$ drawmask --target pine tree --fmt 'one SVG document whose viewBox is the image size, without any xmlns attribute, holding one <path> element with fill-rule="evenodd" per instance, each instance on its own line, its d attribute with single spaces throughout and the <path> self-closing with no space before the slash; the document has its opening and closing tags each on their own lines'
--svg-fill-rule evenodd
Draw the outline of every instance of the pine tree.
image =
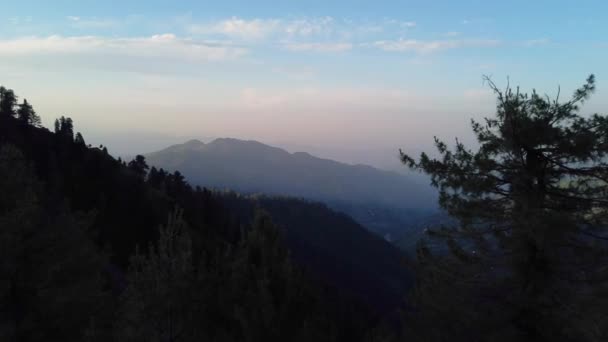
<svg viewBox="0 0 608 342">
<path fill-rule="evenodd" d="M 73 120 L 69 117 L 65 118 L 62 117 L 63 120 L 62 125 L 62 129 L 63 135 L 72 140 L 74 139 Z"/>
<path fill-rule="evenodd" d="M 84 138 L 80 132 L 78 132 L 75 137 L 74 142 L 79 145 L 83 146 L 87 146 L 86 145 Z"/>
<path fill-rule="evenodd" d="M 40 126 L 41 122 L 40 117 L 36 113 L 31 105 L 25 98 L 23 103 L 19 105 L 16 113 L 18 118 L 22 123 L 26 125 L 30 125 L 36 127 Z"/>
<path fill-rule="evenodd" d="M 428 173 L 440 193 L 440 205 L 460 223 L 457 227 L 446 227 L 431 232 L 436 236 L 446 239 L 450 256 L 435 255 L 423 245 L 419 249 L 421 270 L 415 296 L 421 307 L 432 313 L 426 320 L 440 321 L 439 317 L 452 321 L 460 336 L 475 340 L 598 341 L 608 339 L 608 301 L 600 293 L 607 293 L 608 273 L 605 265 L 608 260 L 608 224 L 606 206 L 608 202 L 608 118 L 597 114 L 586 116 L 579 114 L 581 106 L 596 89 L 593 74 L 568 102 L 562 102 L 534 92 L 530 95 L 520 93 L 519 88 L 502 91 L 489 79 L 485 79 L 498 98 L 496 116 L 481 123 L 473 121 L 472 127 L 480 146 L 475 152 L 457 140 L 454 151 L 436 137 L 436 146 L 440 157 L 434 159 L 423 153 L 418 161 L 402 153 L 402 161 L 410 167 Z"/>
<path fill-rule="evenodd" d="M 0 117 L 13 117 L 15 114 L 15 108 L 17 105 L 17 97 L 13 90 L 5 88 L 0 86 Z"/>
<path fill-rule="evenodd" d="M 80 340 L 103 299 L 101 273 L 104 258 L 97 251 L 86 230 L 91 218 L 73 215 L 59 205 L 44 205 L 40 193 L 41 187 L 20 151 L 11 146 L 0 146 L 0 257 L 0 341 L 13 341 Z"/>
<path fill-rule="evenodd" d="M 273 224 L 267 214 L 257 212 L 252 228 L 245 236 L 237 253 L 232 272 L 234 278 L 229 282 L 236 288 L 232 291 L 237 297 L 234 302 L 239 303 L 235 310 L 236 317 L 243 332 L 243 339 L 249 341 L 276 340 L 280 337 L 280 318 L 277 305 L 283 294 L 288 288 L 282 286 L 282 276 L 289 277 L 289 265 L 286 250 L 281 246 L 279 232 Z"/>
<path fill-rule="evenodd" d="M 160 228 L 160 235 L 157 245 L 149 247 L 148 255 L 144 255 L 139 250 L 132 259 L 128 277 L 128 286 L 123 296 L 124 301 L 117 327 L 116 334 L 119 340 L 132 341 L 192 341 L 199 332 L 194 320 L 197 316 L 196 311 L 203 309 L 203 304 L 197 301 L 196 276 L 193 258 L 192 242 L 186 230 L 181 211 L 176 211 L 170 215 L 167 225 Z"/>
<path fill-rule="evenodd" d="M 292 262 L 288 251 L 284 246 L 281 232 L 267 213 L 258 208 L 251 228 L 244 236 L 235 254 L 235 259 L 230 271 L 231 277 L 228 283 L 234 288 L 231 292 L 235 306 L 235 317 L 242 335 L 238 340 L 249 341 L 310 341 L 329 341 L 333 339 L 329 331 L 329 322 L 323 320 L 322 311 L 315 301 L 317 294 L 308 285 L 302 275 Z"/>
<path fill-rule="evenodd" d="M 59 117 L 61 118 L 55 120 L 54 127 L 55 133 L 64 138 L 68 139 L 72 141 L 74 140 L 74 133 L 73 122 L 71 118 L 63 116 Z"/>
<path fill-rule="evenodd" d="M 61 125 L 59 119 L 55 119 L 54 124 L 54 133 L 58 134 L 59 133 L 61 129 Z"/>
<path fill-rule="evenodd" d="M 129 169 L 133 171 L 141 180 L 145 179 L 147 172 L 149 168 L 145 160 L 145 157 L 141 155 L 137 155 L 133 160 L 128 163 L 128 165 Z"/>
</svg>

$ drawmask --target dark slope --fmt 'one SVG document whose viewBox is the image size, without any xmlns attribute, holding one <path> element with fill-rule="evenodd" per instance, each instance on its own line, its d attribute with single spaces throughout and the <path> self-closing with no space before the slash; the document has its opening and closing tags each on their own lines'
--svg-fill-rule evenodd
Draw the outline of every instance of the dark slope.
<svg viewBox="0 0 608 342">
<path fill-rule="evenodd" d="M 320 279 L 324 279 L 339 289 L 346 289 L 380 311 L 386 312 L 401 304 L 405 293 L 413 280 L 402 262 L 404 257 L 396 247 L 362 227 L 347 215 L 335 212 L 323 204 L 296 199 L 263 196 L 245 197 L 232 193 L 225 193 L 223 197 L 227 206 L 241 214 L 243 218 L 249 217 L 254 209 L 251 205 L 252 201 L 256 206 L 260 206 L 270 213 L 274 220 L 283 230 L 294 259 L 316 274 Z"/>
<path fill-rule="evenodd" d="M 15 119 L 3 117 L 0 120 L 0 145 L 10 144 L 17 147 L 31 163 L 38 177 L 44 185 L 47 196 L 66 202 L 72 211 L 94 213 L 92 228 L 99 243 L 109 248 L 114 263 L 125 269 L 129 258 L 133 254 L 136 245 L 145 246 L 156 239 L 156 228 L 165 222 L 168 214 L 176 205 L 195 204 L 199 216 L 189 218 L 189 223 L 196 229 L 206 229 L 210 227 L 223 226 L 228 230 L 228 213 L 223 209 L 220 201 L 209 192 L 200 192 L 201 200 L 193 200 L 189 203 L 183 198 L 178 198 L 176 189 L 171 188 L 166 191 L 159 191 L 145 182 L 120 161 L 113 158 L 103 148 L 89 147 L 75 143 L 72 137 L 61 136 L 44 128 L 22 127 Z M 183 193 L 192 196 L 191 190 L 184 189 Z"/>
<path fill-rule="evenodd" d="M 263 200 L 241 199 L 236 206 L 228 196 L 203 189 L 193 189 L 176 173 L 161 185 L 143 180 L 134 172 L 103 150 L 75 143 L 71 138 L 62 137 L 43 128 L 20 127 L 14 119 L 0 121 L 0 144 L 9 143 L 20 148 L 32 163 L 39 177 L 47 187 L 47 193 L 61 201 L 65 200 L 73 211 L 94 213 L 92 229 L 99 244 L 108 249 L 114 264 L 124 271 L 136 245 L 145 246 L 157 239 L 157 227 L 165 221 L 169 212 L 176 206 L 183 207 L 185 217 L 193 230 L 200 232 L 203 246 L 215 246 L 220 243 L 237 241 L 242 228 L 250 225 L 255 207 L 260 206 L 267 209 L 284 229 L 288 245 L 297 261 L 308 269 L 310 275 L 336 287 L 339 292 L 353 295 L 371 305 L 378 311 L 386 311 L 398 306 L 407 285 L 407 275 L 400 263 L 400 256 L 395 248 L 367 232 L 347 217 L 337 214 L 324 206 L 307 202 L 277 198 L 267 198 Z M 265 158 L 272 158 L 275 154 L 273 149 Z M 190 145 L 201 145 L 193 141 Z"/>
</svg>

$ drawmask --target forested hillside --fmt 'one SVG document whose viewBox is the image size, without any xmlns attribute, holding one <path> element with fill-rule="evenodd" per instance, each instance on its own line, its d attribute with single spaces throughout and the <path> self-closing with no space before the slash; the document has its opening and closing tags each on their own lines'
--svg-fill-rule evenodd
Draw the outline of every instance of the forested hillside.
<svg viewBox="0 0 608 342">
<path fill-rule="evenodd" d="M 286 241 L 294 258 L 301 265 L 314 272 L 320 279 L 324 279 L 343 291 L 350 292 L 384 314 L 391 313 L 395 308 L 403 305 L 404 293 L 413 285 L 413 276 L 405 266 L 406 260 L 400 250 L 383 239 L 369 232 L 346 215 L 332 211 L 323 204 L 285 197 L 281 198 L 264 196 L 243 196 L 230 192 L 222 196 L 225 204 L 234 211 L 240 213 L 242 219 L 248 219 L 256 210 L 251 201 L 271 214 L 275 224 L 284 229 Z"/>
<path fill-rule="evenodd" d="M 423 232 L 422 224 L 438 215 L 435 190 L 419 177 L 413 177 L 377 169 L 364 165 L 351 165 L 316 157 L 304 152 L 290 153 L 284 150 L 254 141 L 245 141 L 236 139 L 220 138 L 206 144 L 198 140 L 194 140 L 146 155 L 146 159 L 149 164 L 171 171 L 178 170 L 193 184 L 219 189 L 230 189 L 249 194 L 263 193 L 264 194 L 296 197 L 323 202 L 333 209 L 347 214 L 364 227 L 391 242 L 396 242 Z M 407 245 L 407 251 L 413 253 L 414 249 Z"/>
<path fill-rule="evenodd" d="M 76 133 L 71 119 L 63 117 L 57 120 L 53 132 L 41 127 L 39 117 L 25 99 L 19 106 L 13 91 L 2 87 L 0 94 L 0 233 L 1 254 L 0 333 L 2 340 L 30 341 L 45 340 L 200 340 L 360 340 L 381 316 L 397 309 L 410 279 L 401 265 L 401 256 L 395 248 L 369 233 L 349 219 L 317 204 L 281 198 L 250 198 L 231 193 L 219 193 L 188 185 L 181 173 L 148 168 L 145 159 L 140 156 L 129 162 L 113 159 L 104 146 L 88 147 L 82 134 Z"/>
</svg>

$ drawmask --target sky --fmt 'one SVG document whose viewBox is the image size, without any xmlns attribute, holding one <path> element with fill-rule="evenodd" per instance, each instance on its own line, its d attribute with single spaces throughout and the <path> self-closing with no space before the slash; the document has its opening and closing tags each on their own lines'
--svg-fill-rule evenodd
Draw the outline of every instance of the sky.
<svg viewBox="0 0 608 342">
<path fill-rule="evenodd" d="M 251 139 L 353 163 L 367 163 L 386 168 L 395 166 L 399 147 L 413 153 L 432 148 L 433 136 L 473 143 L 469 127 L 470 119 L 493 115 L 496 100 L 482 78 L 489 75 L 498 86 L 519 85 L 526 91 L 534 89 L 550 95 L 571 93 L 592 72 L 598 80 L 598 92 L 583 111 L 608 113 L 608 26 L 606 1 L 328 1 L 110 1 L 7 1 L 0 10 L 0 82 L 31 102 L 48 127 L 57 116 L 70 116 L 89 143 L 107 145 L 114 154 L 144 153 L 192 138 L 208 140 L 218 136 Z"/>
</svg>

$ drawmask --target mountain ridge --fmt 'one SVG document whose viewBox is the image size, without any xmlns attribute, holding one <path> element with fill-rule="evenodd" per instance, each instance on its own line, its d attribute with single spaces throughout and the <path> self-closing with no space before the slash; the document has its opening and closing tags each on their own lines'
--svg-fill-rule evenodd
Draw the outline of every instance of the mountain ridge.
<svg viewBox="0 0 608 342">
<path fill-rule="evenodd" d="M 197 140 L 190 140 L 182 144 L 173 145 L 165 149 L 147 154 L 146 158 L 150 165 L 169 170 L 180 170 L 189 180 L 198 185 L 219 188 L 228 188 L 248 193 L 264 192 L 273 195 L 285 195 L 323 201 L 345 200 L 360 203 L 377 203 L 403 208 L 427 209 L 434 207 L 435 197 L 430 186 L 421 184 L 397 172 L 378 169 L 372 166 L 363 164 L 350 164 L 318 157 L 304 151 L 290 153 L 283 149 L 252 140 L 243 140 L 232 138 L 218 138 L 207 143 Z"/>
</svg>

